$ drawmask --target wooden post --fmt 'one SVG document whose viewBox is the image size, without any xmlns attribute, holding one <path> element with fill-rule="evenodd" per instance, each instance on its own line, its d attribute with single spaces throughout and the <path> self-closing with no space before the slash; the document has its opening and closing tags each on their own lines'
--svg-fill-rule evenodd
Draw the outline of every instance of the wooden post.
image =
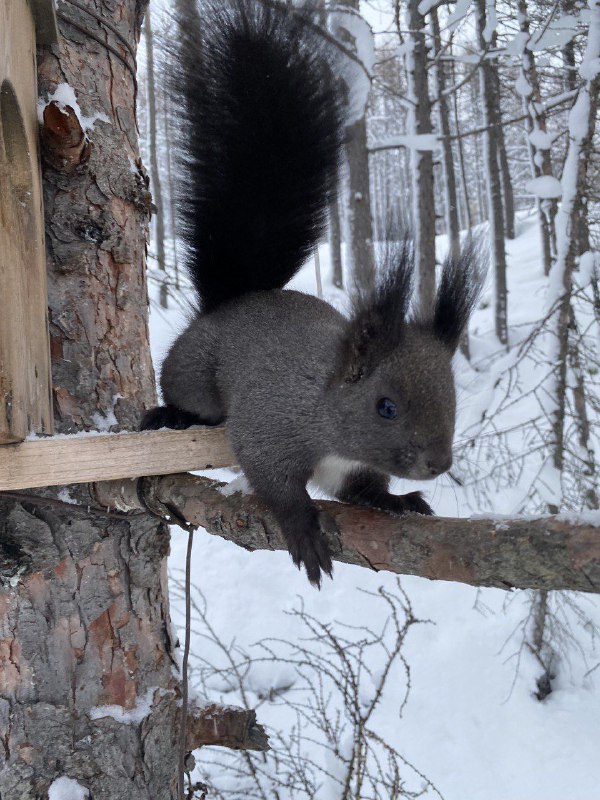
<svg viewBox="0 0 600 800">
<path fill-rule="evenodd" d="M 25 0 L 3 0 L 0 4 L 0 413 L 0 445 L 24 439 L 30 431 L 52 433 L 52 410 L 47 308 L 46 269 L 37 116 L 36 42 L 49 44 L 56 32 L 52 0 L 37 0 L 31 5 Z M 36 25 L 40 35 L 36 40 Z"/>
</svg>

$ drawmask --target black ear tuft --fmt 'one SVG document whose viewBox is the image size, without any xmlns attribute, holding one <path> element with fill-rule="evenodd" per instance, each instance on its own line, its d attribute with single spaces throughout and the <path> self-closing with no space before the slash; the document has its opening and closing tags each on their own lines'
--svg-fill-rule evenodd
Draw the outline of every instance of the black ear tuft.
<svg viewBox="0 0 600 800">
<path fill-rule="evenodd" d="M 412 294 L 412 287 L 415 262 L 413 240 L 406 235 L 399 242 L 387 241 L 378 254 L 378 275 L 374 286 L 368 290 L 356 288 L 354 292 L 352 314 L 348 324 L 348 330 L 341 359 L 341 369 L 343 381 L 354 382 L 370 372 L 377 363 L 397 347 L 401 339 Z"/>
<path fill-rule="evenodd" d="M 436 299 L 433 324 L 434 333 L 440 340 L 455 350 L 468 323 L 471 314 L 480 296 L 487 272 L 488 257 L 480 239 L 470 237 L 463 246 L 458 258 L 454 259 L 449 256 L 445 260 Z"/>
</svg>

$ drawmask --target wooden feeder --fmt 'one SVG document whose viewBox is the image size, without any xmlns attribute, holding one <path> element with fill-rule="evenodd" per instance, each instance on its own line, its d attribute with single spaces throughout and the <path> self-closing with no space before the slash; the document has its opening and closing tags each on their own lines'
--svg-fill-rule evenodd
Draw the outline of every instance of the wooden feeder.
<svg viewBox="0 0 600 800">
<path fill-rule="evenodd" d="M 52 412 L 44 232 L 38 134 L 37 107 L 36 45 L 58 41 L 53 0 L 1 0 L 0 5 L 0 444 L 22 441 L 29 432 L 52 433 Z"/>
<path fill-rule="evenodd" d="M 36 45 L 56 42 L 58 38 L 53 0 L 0 0 L 0 446 L 0 487 L 1 491 L 152 475 L 170 474 L 188 470 L 233 465 L 235 461 L 224 429 L 130 433 L 24 441 L 30 432 L 52 434 L 53 430 L 44 232 L 37 115 Z"/>
</svg>

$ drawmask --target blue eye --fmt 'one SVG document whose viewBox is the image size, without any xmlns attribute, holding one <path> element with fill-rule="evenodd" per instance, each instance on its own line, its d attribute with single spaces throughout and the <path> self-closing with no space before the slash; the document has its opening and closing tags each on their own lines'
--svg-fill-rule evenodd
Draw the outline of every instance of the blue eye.
<svg viewBox="0 0 600 800">
<path fill-rule="evenodd" d="M 377 410 L 379 415 L 384 418 L 391 420 L 397 418 L 397 406 L 391 399 L 387 398 L 381 398 L 377 404 Z"/>
</svg>

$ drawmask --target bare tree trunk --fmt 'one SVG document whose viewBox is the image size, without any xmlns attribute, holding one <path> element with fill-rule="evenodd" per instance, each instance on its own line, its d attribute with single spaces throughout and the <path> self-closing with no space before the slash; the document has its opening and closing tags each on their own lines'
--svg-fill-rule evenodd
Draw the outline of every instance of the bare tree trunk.
<svg viewBox="0 0 600 800">
<path fill-rule="evenodd" d="M 573 312 L 571 302 L 573 275 L 581 250 L 582 243 L 579 234 L 585 223 L 588 205 L 587 199 L 588 185 L 587 173 L 596 125 L 600 76 L 591 66 L 600 56 L 600 0 L 589 0 L 590 16 L 590 26 L 588 40 L 580 69 L 583 82 L 569 117 L 569 144 L 562 177 L 562 200 L 556 219 L 557 243 L 557 256 L 550 273 L 550 281 L 554 291 L 550 293 L 549 300 L 551 307 L 557 302 L 558 307 L 555 317 L 555 339 L 554 352 L 550 351 L 551 362 L 556 364 L 555 406 L 553 426 L 554 440 L 553 466 L 560 472 L 564 467 L 565 444 L 564 438 L 569 348 L 569 332 Z"/>
<path fill-rule="evenodd" d="M 331 201 L 329 208 L 329 237 L 330 255 L 332 267 L 332 278 L 334 285 L 338 288 L 342 289 L 344 284 L 343 277 L 342 249 L 340 211 L 338 197 Z"/>
<path fill-rule="evenodd" d="M 486 172 L 482 151 L 481 143 L 479 134 L 473 137 L 473 143 L 475 154 L 475 177 L 477 189 L 478 217 L 479 225 L 490 219 L 489 200 L 486 191 L 487 187 Z M 485 123 L 485 114 L 481 112 L 480 108 L 482 100 L 482 93 L 480 81 L 472 80 L 470 82 L 472 104 L 475 111 L 475 116 L 481 128 Z"/>
<path fill-rule="evenodd" d="M 508 346 L 507 294 L 506 275 L 506 261 L 504 236 L 505 228 L 500 175 L 498 165 L 498 139 L 497 98 L 493 68 L 488 59 L 484 59 L 479 69 L 480 75 L 481 92 L 484 106 L 486 131 L 485 135 L 486 153 L 486 176 L 490 216 L 489 220 L 494 270 L 495 306 L 495 327 L 496 335 L 501 344 Z M 476 0 L 477 29 L 481 52 L 489 45 L 485 38 L 486 26 L 486 9 L 485 0 Z"/>
<path fill-rule="evenodd" d="M 534 54 L 527 46 L 530 35 L 530 21 L 527 0 L 518 0 L 519 26 L 524 38 L 521 59 L 521 71 L 524 85 L 530 93 L 522 98 L 527 114 L 526 125 L 532 177 L 552 176 L 552 163 L 550 154 L 549 143 L 542 143 L 541 138 L 547 131 L 545 115 L 541 109 L 541 99 L 538 75 Z M 556 251 L 555 217 L 557 210 L 557 201 L 550 199 L 542 199 L 538 197 L 536 201 L 543 257 L 544 273 L 548 276 Z"/>
<path fill-rule="evenodd" d="M 169 200 L 169 212 L 171 240 L 173 251 L 173 260 L 174 282 L 175 289 L 179 292 L 180 286 L 177 233 L 176 204 L 175 191 L 172 170 L 171 130 L 170 125 L 170 105 L 168 97 L 165 92 L 164 101 L 164 122 L 168 188 Z"/>
<path fill-rule="evenodd" d="M 164 308 L 168 308 L 168 286 L 166 274 L 166 263 L 164 242 L 165 238 L 164 223 L 164 210 L 160 175 L 158 165 L 158 156 L 156 110 L 157 109 L 155 83 L 154 50 L 153 33 L 151 25 L 151 14 L 149 8 L 145 18 L 144 30 L 147 58 L 148 111 L 151 183 L 154 196 L 156 247 L 158 268 L 165 275 L 160 288 L 160 305 Z"/>
<path fill-rule="evenodd" d="M 506 147 L 504 131 L 502 124 L 501 99 L 501 86 L 498 73 L 498 66 L 496 62 L 489 67 L 495 83 L 496 105 L 495 109 L 497 140 L 497 149 L 502 190 L 505 236 L 511 240 L 515 238 L 515 214 L 514 195 Z M 495 35 L 491 46 L 495 47 Z"/>
<path fill-rule="evenodd" d="M 417 295 L 421 311 L 427 313 L 433 306 L 435 295 L 435 266 L 436 260 L 435 237 L 435 210 L 433 157 L 431 149 L 421 150 L 414 146 L 411 148 L 412 162 L 413 202 L 413 217 L 417 282 Z M 428 84 L 428 57 L 425 36 L 425 19 L 419 12 L 419 0 L 407 0 L 407 25 L 413 46 L 406 56 L 407 93 L 412 106 L 409 115 L 410 135 L 432 135 L 431 106 Z"/>
<path fill-rule="evenodd" d="M 346 228 L 346 254 L 349 272 L 356 284 L 366 289 L 373 285 L 375 273 L 375 260 L 373 240 L 373 228 L 366 115 L 364 115 L 349 126 L 346 153 L 347 164 L 346 199 L 348 212 L 345 216 Z M 359 0 L 339 0 L 338 5 L 359 12 Z M 346 35 L 344 44 L 357 52 L 357 43 L 349 32 L 345 31 Z"/>
<path fill-rule="evenodd" d="M 470 232 L 473 225 L 473 221 L 469 195 L 466 176 L 463 141 L 461 137 L 458 108 L 458 91 L 452 92 L 453 102 L 453 120 L 455 132 L 457 139 L 457 144 L 459 160 L 463 204 L 466 227 Z M 456 79 L 454 62 L 452 59 L 451 64 L 451 70 L 452 84 L 454 85 Z"/>
<path fill-rule="evenodd" d="M 375 266 L 370 191 L 370 184 L 367 142 L 366 120 L 364 116 L 348 129 L 348 140 L 346 151 L 348 167 L 347 174 L 347 197 L 348 211 L 346 215 L 347 229 L 345 235 L 350 274 L 359 287 L 368 288 L 372 286 L 375 273 Z"/>
<path fill-rule="evenodd" d="M 580 477 L 581 493 L 585 507 L 594 510 L 600 508 L 597 486 L 597 465 L 595 453 L 591 439 L 591 429 L 588 408 L 586 377 L 583 367 L 578 342 L 575 316 L 571 308 L 571 314 L 568 350 L 568 363 L 573 379 L 571 388 L 575 413 L 575 421 L 579 450 L 577 454 L 581 461 L 580 470 Z"/>
<path fill-rule="evenodd" d="M 176 725 L 179 711 L 166 588 L 167 528 L 147 513 L 125 520 L 99 507 L 86 487 L 74 487 L 57 494 L 47 489 L 20 501 L 0 497 L 1 562 L 0 615 L 0 793 L 2 800 L 39 800 L 58 776 L 75 778 L 95 800 L 152 800 L 176 797 Z M 120 0 L 107 6 L 80 0 L 122 34 L 132 51 L 118 42 L 119 57 L 81 32 L 98 25 L 83 9 L 63 3 L 58 13 L 62 36 L 58 45 L 41 53 L 39 76 L 41 97 L 65 81 L 73 88 L 84 115 L 104 114 L 108 121 L 97 120 L 88 134 L 93 145 L 69 166 L 45 166 L 44 177 L 52 364 L 57 432 L 67 433 L 94 428 L 135 428 L 143 409 L 155 403 L 153 371 L 148 344 L 147 293 L 144 270 L 150 199 L 142 176 L 130 168 L 138 159 L 135 113 L 134 58 L 144 7 L 135 0 Z"/>
<path fill-rule="evenodd" d="M 449 241 L 449 252 L 453 258 L 458 258 L 460 247 L 460 234 L 458 212 L 458 203 L 452 144 L 450 137 L 451 132 L 449 108 L 445 92 L 446 88 L 446 78 L 444 61 L 439 61 L 435 70 L 439 128 L 442 139 L 444 174 L 443 179 L 446 201 L 446 224 Z M 430 13 L 435 55 L 441 52 L 441 38 L 439 20 L 437 10 L 434 6 Z"/>
</svg>

